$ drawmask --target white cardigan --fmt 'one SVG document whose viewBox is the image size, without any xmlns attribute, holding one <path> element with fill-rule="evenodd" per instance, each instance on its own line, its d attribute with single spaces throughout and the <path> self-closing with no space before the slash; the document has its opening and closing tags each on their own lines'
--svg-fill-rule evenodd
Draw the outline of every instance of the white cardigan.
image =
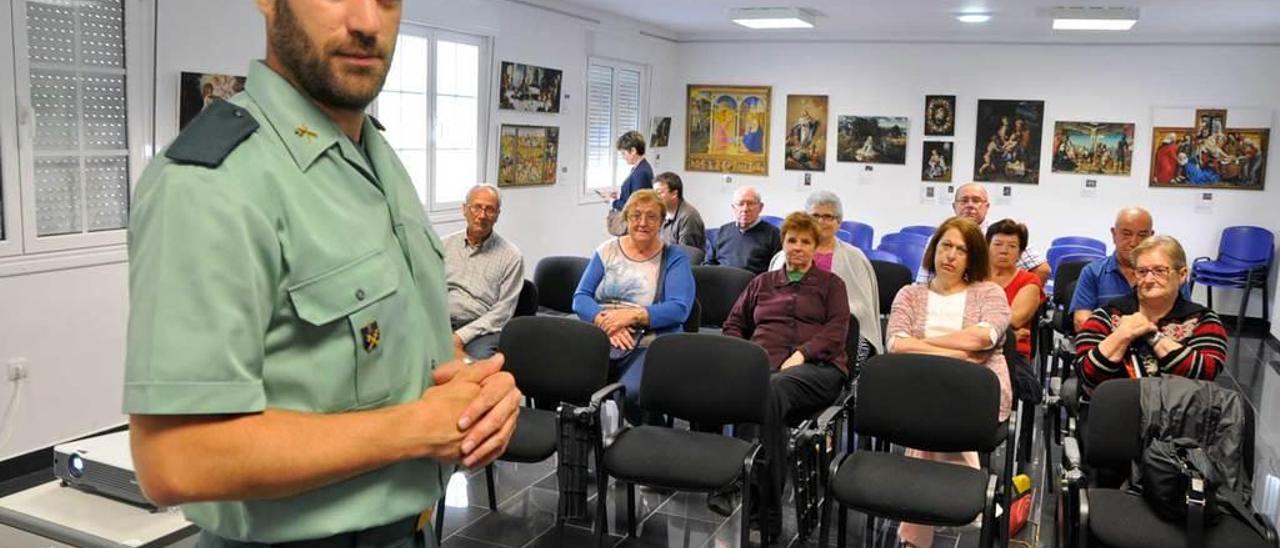
<svg viewBox="0 0 1280 548">
<path fill-rule="evenodd" d="M 858 319 L 861 336 L 865 338 L 877 349 L 878 353 L 883 353 L 883 341 L 879 310 L 879 296 L 878 283 L 872 265 L 861 250 L 841 240 L 837 240 L 833 254 L 832 271 L 845 283 L 848 297 L 848 304 L 851 314 Z M 782 269 L 785 263 L 785 252 L 780 251 L 772 259 L 769 266 L 770 270 Z"/>
</svg>

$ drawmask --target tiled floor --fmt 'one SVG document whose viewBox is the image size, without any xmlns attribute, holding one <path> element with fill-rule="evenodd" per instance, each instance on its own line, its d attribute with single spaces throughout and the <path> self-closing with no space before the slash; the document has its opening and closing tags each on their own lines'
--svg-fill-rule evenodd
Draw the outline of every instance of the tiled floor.
<svg viewBox="0 0 1280 548">
<path fill-rule="evenodd" d="M 444 548 L 586 547 L 596 544 L 590 528 L 595 510 L 595 488 L 591 486 L 588 518 L 569 522 L 561 529 L 556 527 L 557 494 L 554 461 L 532 464 L 498 463 L 496 479 L 497 513 L 487 509 L 487 492 L 482 472 L 455 479 L 444 521 Z M 637 539 L 624 539 L 620 534 L 626 530 L 624 490 L 611 485 L 608 496 L 608 519 L 612 535 L 608 544 L 613 546 L 694 547 L 717 548 L 739 546 L 740 511 L 727 518 L 711 512 L 705 504 L 705 495 L 697 493 L 662 494 L 648 489 L 637 490 Z M 1217 382 L 1241 390 L 1258 416 L 1254 507 L 1276 519 L 1280 497 L 1280 401 L 1280 356 L 1258 338 L 1231 340 L 1230 361 Z M 1013 546 L 1052 546 L 1054 508 L 1052 500 L 1039 497 L 1057 478 L 1044 476 L 1041 464 L 1044 452 L 1038 435 L 1030 473 L 1037 498 L 1032 515 L 1037 517 L 1016 538 Z M 62 546 L 0 525 L 0 548 Z M 794 511 L 789 505 L 784 514 L 783 541 L 778 544 L 785 547 L 817 545 L 811 537 L 806 543 L 797 540 Z M 976 531 L 957 536 L 939 533 L 935 538 L 934 548 L 977 546 Z M 852 512 L 846 529 L 852 546 L 862 545 L 863 519 Z M 882 524 L 878 546 L 894 546 L 894 524 Z M 192 546 L 191 538 L 175 546 Z M 753 534 L 751 545 L 757 545 L 759 537 Z"/>
</svg>

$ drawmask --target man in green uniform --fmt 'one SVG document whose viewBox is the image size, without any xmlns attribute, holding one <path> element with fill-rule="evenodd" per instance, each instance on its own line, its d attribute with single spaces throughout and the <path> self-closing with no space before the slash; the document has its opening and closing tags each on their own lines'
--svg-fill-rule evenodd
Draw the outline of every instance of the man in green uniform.
<svg viewBox="0 0 1280 548">
<path fill-rule="evenodd" d="M 409 547 L 427 543 L 420 528 L 454 465 L 482 467 L 504 452 L 515 424 L 520 395 L 499 356 L 469 365 L 454 360 L 441 243 L 422 211 L 407 173 L 364 109 L 378 95 L 390 63 L 400 20 L 399 0 L 257 0 L 267 22 L 268 58 L 251 66 L 245 92 L 207 109 L 148 167 L 137 186 L 129 233 L 131 306 L 123 411 L 130 414 L 134 458 L 143 492 L 161 505 L 182 504 L 187 517 L 202 528 L 201 546 Z"/>
</svg>

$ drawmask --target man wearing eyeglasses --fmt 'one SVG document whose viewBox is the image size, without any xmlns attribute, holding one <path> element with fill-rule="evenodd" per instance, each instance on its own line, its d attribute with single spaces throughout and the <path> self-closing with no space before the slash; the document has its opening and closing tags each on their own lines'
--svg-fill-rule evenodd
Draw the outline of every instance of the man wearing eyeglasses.
<svg viewBox="0 0 1280 548">
<path fill-rule="evenodd" d="M 781 239 L 778 228 L 766 222 L 762 222 L 760 217 L 763 209 L 763 204 L 759 191 L 752 186 L 740 187 L 734 194 L 731 206 L 734 213 L 734 220 L 720 227 L 705 264 L 731 266 L 745 269 L 757 274 L 766 271 L 772 257 L 782 248 Z"/>
<path fill-rule="evenodd" d="M 1130 295 L 1137 280 L 1132 259 L 1132 251 L 1144 240 L 1154 235 L 1152 215 L 1143 208 L 1131 207 L 1120 210 L 1111 229 L 1115 251 L 1111 256 L 1091 262 L 1080 273 L 1070 306 L 1073 313 L 1074 326 L 1078 330 L 1095 309 L 1115 299 Z M 1188 285 L 1182 287 L 1183 297 L 1190 299 Z"/>
<path fill-rule="evenodd" d="M 957 189 L 953 203 L 953 210 L 956 216 L 966 217 L 978 224 L 985 233 L 986 227 L 986 219 L 990 206 L 989 196 L 984 186 L 979 183 L 971 182 L 962 185 Z M 1030 272 L 1040 278 L 1042 285 L 1046 282 L 1051 272 L 1048 262 L 1029 244 L 1023 251 L 1017 262 L 1017 267 Z M 922 268 L 917 271 L 916 283 L 928 283 L 930 275 L 927 269 Z"/>
<path fill-rule="evenodd" d="M 501 197 L 498 189 L 490 185 L 477 185 L 470 190 L 462 207 L 466 228 L 444 239 L 446 274 L 455 357 L 464 355 L 479 359 L 490 357 L 496 352 L 501 330 L 512 317 L 517 304 L 523 281 L 523 259 L 520 250 L 493 230 L 501 212 Z"/>
</svg>

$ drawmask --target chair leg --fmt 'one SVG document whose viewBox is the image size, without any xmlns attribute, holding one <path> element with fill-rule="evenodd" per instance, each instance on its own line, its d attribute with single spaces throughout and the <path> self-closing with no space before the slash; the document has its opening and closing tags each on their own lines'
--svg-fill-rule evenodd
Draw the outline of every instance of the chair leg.
<svg viewBox="0 0 1280 548">
<path fill-rule="evenodd" d="M 1236 335 L 1239 337 L 1243 335 L 1243 330 L 1248 301 L 1252 288 L 1246 279 L 1243 290 L 1243 294 L 1241 298 L 1241 303 L 1237 323 Z"/>
<path fill-rule="evenodd" d="M 820 506 L 819 529 L 818 535 L 816 541 L 819 548 L 826 548 L 827 541 L 829 533 L 831 515 L 832 495 L 828 492 Z"/>
<path fill-rule="evenodd" d="M 739 511 L 740 519 L 740 541 L 739 546 L 745 547 L 749 545 L 750 525 L 750 510 L 753 504 L 752 500 L 752 470 L 744 465 L 742 495 L 742 503 Z M 766 540 L 765 533 L 766 524 L 761 523 L 761 545 L 763 546 Z M 761 511 L 762 515 L 766 513 Z"/>
<path fill-rule="evenodd" d="M 628 538 L 636 538 L 635 492 L 635 484 L 631 482 L 626 482 L 626 491 L 627 533 Z"/>
<path fill-rule="evenodd" d="M 1210 285 L 1206 285 L 1206 307 L 1213 310 L 1213 287 Z"/>
<path fill-rule="evenodd" d="M 609 534 L 609 529 L 607 517 L 607 475 L 601 462 L 602 459 L 597 458 L 596 462 L 597 492 L 597 508 L 595 520 L 595 528 L 597 540 L 597 545 L 601 548 L 608 546 L 607 542 Z"/>
<path fill-rule="evenodd" d="M 488 491 L 488 504 L 491 511 L 497 512 L 495 483 L 493 467 L 492 463 L 485 467 L 486 482 Z"/>
<path fill-rule="evenodd" d="M 434 532 L 437 546 L 442 542 L 442 535 L 445 512 L 445 488 L 442 487 L 441 493 L 435 509 L 436 514 L 435 519 L 435 528 Z"/>
</svg>

